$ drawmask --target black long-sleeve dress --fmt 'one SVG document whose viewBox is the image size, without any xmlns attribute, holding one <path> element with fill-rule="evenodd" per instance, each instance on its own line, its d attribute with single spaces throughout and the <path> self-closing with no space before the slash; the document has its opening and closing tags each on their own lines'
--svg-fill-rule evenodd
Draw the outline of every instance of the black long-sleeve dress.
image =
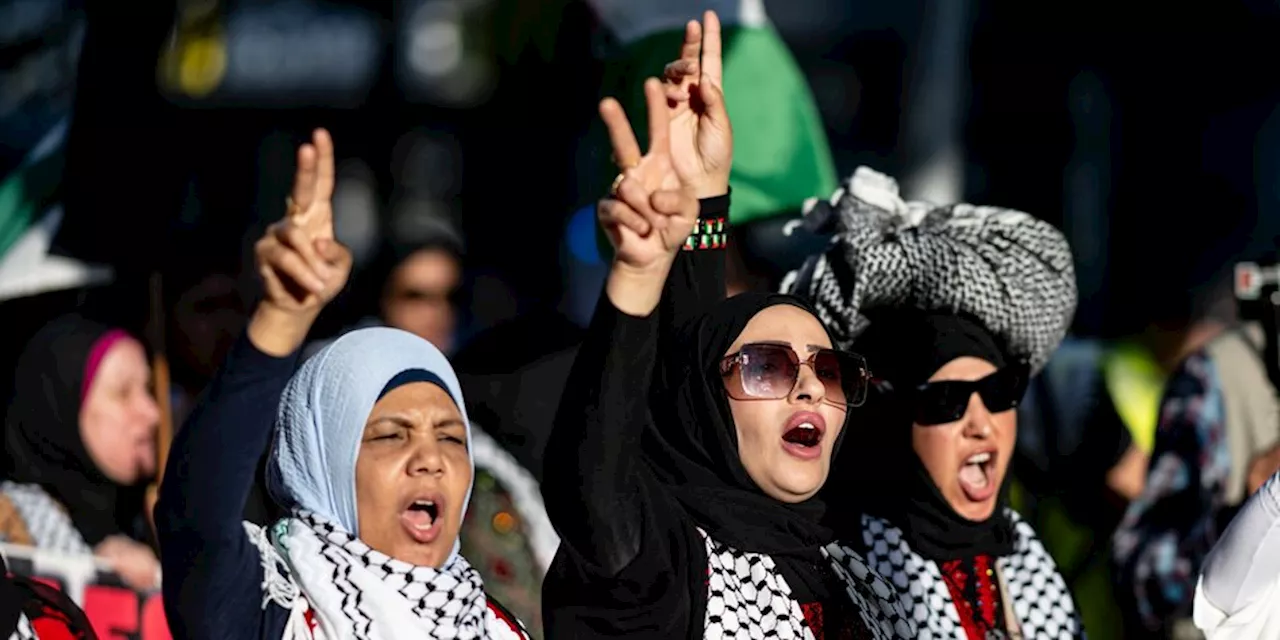
<svg viewBox="0 0 1280 640">
<path fill-rule="evenodd" d="M 632 637 L 677 638 L 734 637 L 759 629 L 769 637 L 825 638 L 914 637 L 888 585 L 854 558 L 828 557 L 815 542 L 799 566 L 806 579 L 790 578 L 770 554 L 742 550 L 712 537 L 680 499 L 681 486 L 654 466 L 651 403 L 668 402 L 671 389 L 655 382 L 655 367 L 665 358 L 678 358 L 685 347 L 675 329 L 720 302 L 725 295 L 722 251 L 682 251 L 677 258 L 658 309 L 647 317 L 633 317 L 617 310 L 603 294 L 573 368 L 545 454 L 542 488 L 550 516 L 563 543 L 544 585 L 544 619 L 549 637 Z M 727 197 L 702 202 L 702 220 L 721 218 L 727 210 Z M 686 452 L 694 460 L 706 452 Z"/>
</svg>

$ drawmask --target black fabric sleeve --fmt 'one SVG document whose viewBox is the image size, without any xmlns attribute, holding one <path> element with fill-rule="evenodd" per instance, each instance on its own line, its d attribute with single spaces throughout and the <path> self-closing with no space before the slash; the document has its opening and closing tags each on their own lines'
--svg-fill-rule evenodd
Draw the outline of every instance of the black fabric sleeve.
<svg viewBox="0 0 1280 640">
<path fill-rule="evenodd" d="M 174 439 L 155 516 L 162 553 L 164 604 L 174 638 L 232 638 L 281 637 L 287 612 L 277 607 L 263 607 L 263 574 L 258 551 L 249 541 L 241 521 L 261 457 L 269 443 L 279 399 L 298 361 L 297 353 L 280 359 L 263 354 L 242 334 L 204 398 Z"/>
<path fill-rule="evenodd" d="M 668 638 L 701 637 L 700 614 L 705 608 L 706 555 L 700 537 L 668 488 L 659 483 L 640 454 L 642 437 L 651 420 L 650 393 L 662 342 L 670 330 L 691 319 L 725 296 L 724 249 L 681 250 L 669 274 L 658 309 L 646 318 L 632 317 L 616 309 L 605 293 L 601 295 L 590 327 L 574 362 L 544 455 L 542 488 L 547 511 L 561 538 L 561 547 L 545 579 L 543 595 L 544 620 L 547 637 L 600 638 L 639 637 Z M 727 218 L 729 197 L 702 200 L 700 218 Z"/>
<path fill-rule="evenodd" d="M 581 346 L 570 373 L 544 457 L 542 489 L 547 511 L 561 538 L 562 545 L 601 575 L 615 575 L 635 558 L 640 548 L 640 523 L 649 505 L 641 504 L 637 490 L 641 436 L 650 418 L 645 390 L 649 388 L 656 358 L 657 314 L 641 318 L 627 315 L 615 308 L 606 294 L 601 296 L 585 340 Z"/>
<path fill-rule="evenodd" d="M 679 252 L 666 282 L 660 307 L 660 318 L 664 329 L 678 327 L 700 314 L 708 307 L 724 299 L 726 295 L 726 271 L 725 248 L 683 250 Z M 699 223 L 722 220 L 724 225 L 724 233 L 727 238 L 730 194 L 722 196 L 700 200 Z"/>
</svg>

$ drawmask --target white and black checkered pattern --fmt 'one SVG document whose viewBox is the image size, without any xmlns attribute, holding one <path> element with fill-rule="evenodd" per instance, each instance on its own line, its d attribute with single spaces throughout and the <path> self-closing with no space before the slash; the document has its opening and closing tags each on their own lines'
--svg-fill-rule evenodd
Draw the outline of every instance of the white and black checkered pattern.
<svg viewBox="0 0 1280 640">
<path fill-rule="evenodd" d="M 462 640 L 484 638 L 528 640 L 524 630 L 511 627 L 487 601 L 479 574 L 458 554 L 439 569 L 412 565 L 380 553 L 330 522 L 304 511 L 279 523 L 268 532 L 245 522 L 246 533 L 261 554 L 264 573 L 264 604 L 272 603 L 294 612 L 285 634 L 286 640 L 317 640 L 425 637 Z M 298 622 L 308 610 L 317 612 L 318 627 Z"/>
<path fill-rule="evenodd" d="M 65 509 L 42 488 L 35 484 L 21 484 L 5 481 L 0 486 L 0 490 L 11 502 L 22 519 L 32 538 L 33 545 L 41 549 L 73 555 L 91 555 L 92 551 L 82 535 L 75 527 Z"/>
<path fill-rule="evenodd" d="M 877 572 L 891 580 L 897 591 L 903 610 L 908 611 L 922 640 L 968 640 L 947 586 L 936 562 L 923 558 L 912 551 L 898 528 L 880 518 L 864 515 L 862 519 L 866 560 Z M 1006 510 L 1015 527 L 1016 537 L 1013 554 L 996 559 L 997 569 L 1007 584 L 1008 592 L 1023 637 L 1031 639 L 1070 639 L 1086 637 L 1071 594 L 1052 559 L 1036 537 L 1032 528 L 1011 510 Z M 836 544 L 832 548 L 851 552 L 846 546 Z"/>
<path fill-rule="evenodd" d="M 710 639 L 762 640 L 767 639 L 811 639 L 815 636 L 810 630 L 799 603 L 791 597 L 791 588 L 777 571 L 773 560 L 768 555 L 742 552 L 715 541 L 699 528 L 705 542 L 708 561 L 708 590 L 704 637 Z M 829 558 L 836 573 L 844 582 L 855 609 L 860 613 L 864 627 L 877 639 L 915 638 L 915 630 L 889 584 L 864 565 L 857 554 L 838 548 Z"/>
<path fill-rule="evenodd" d="M 805 207 L 805 224 L 816 229 L 832 228 L 835 234 L 826 253 L 811 257 L 784 280 L 782 291 L 810 299 L 824 324 L 832 331 L 841 348 L 848 348 L 869 325 L 868 312 L 887 307 L 971 314 L 1004 343 L 1011 356 L 1027 359 L 1037 372 L 1063 338 L 1074 313 L 1077 297 L 1072 256 L 1064 235 L 1049 224 L 1020 211 L 967 204 L 941 206 L 900 200 L 896 181 L 862 166 L 827 202 L 812 200 Z"/>
<path fill-rule="evenodd" d="M 8 640 L 38 640 L 30 621 L 25 614 L 20 613 L 16 628 L 10 636 Z"/>
</svg>

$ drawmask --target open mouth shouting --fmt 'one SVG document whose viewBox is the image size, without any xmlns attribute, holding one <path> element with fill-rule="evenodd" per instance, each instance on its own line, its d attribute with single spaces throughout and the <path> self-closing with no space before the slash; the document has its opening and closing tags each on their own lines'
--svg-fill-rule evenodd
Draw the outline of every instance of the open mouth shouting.
<svg viewBox="0 0 1280 640">
<path fill-rule="evenodd" d="M 796 413 L 785 423 L 782 435 L 782 447 L 789 454 L 803 460 L 813 460 L 820 457 L 822 448 L 821 444 L 827 428 L 826 422 L 819 413 L 805 411 Z"/>
<path fill-rule="evenodd" d="M 429 544 L 437 539 L 443 529 L 443 517 L 445 502 L 443 495 L 439 494 L 424 494 L 415 497 L 407 503 L 400 516 L 401 523 L 409 536 L 419 543 Z"/>
<path fill-rule="evenodd" d="M 961 489 L 967 498 L 974 502 L 985 502 L 991 499 L 999 488 L 995 476 L 995 471 L 997 459 L 997 451 L 993 448 L 987 448 L 973 453 L 964 459 L 958 474 L 958 481 Z"/>
</svg>

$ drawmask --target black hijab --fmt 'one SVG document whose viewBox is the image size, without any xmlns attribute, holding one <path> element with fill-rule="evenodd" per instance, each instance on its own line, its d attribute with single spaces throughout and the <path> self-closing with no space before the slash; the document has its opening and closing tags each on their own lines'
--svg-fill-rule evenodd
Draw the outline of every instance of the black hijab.
<svg viewBox="0 0 1280 640">
<path fill-rule="evenodd" d="M 48 324 L 29 341 L 16 365 L 13 392 L 5 419 L 4 448 L 4 477 L 18 483 L 38 484 L 66 509 L 74 525 L 90 547 L 117 533 L 134 533 L 134 522 L 143 509 L 144 487 L 122 488 L 111 481 L 96 467 L 83 442 L 80 429 L 81 394 L 85 385 L 86 366 L 94 345 L 109 332 L 110 328 L 77 316 L 64 316 Z"/>
<path fill-rule="evenodd" d="M 819 548 L 835 539 L 834 533 L 821 523 L 826 508 L 817 497 L 792 505 L 768 496 L 753 482 L 740 460 L 735 427 L 719 368 L 722 358 L 751 319 L 766 308 L 778 305 L 791 305 L 812 313 L 812 307 L 798 298 L 781 294 L 745 293 L 720 302 L 663 338 L 668 343 L 660 344 L 661 362 L 651 394 L 652 420 L 643 440 L 646 461 L 695 523 L 716 540 L 742 551 L 769 554 L 798 593 L 825 599 L 836 587 L 827 571 L 814 571 L 824 565 Z M 691 576 L 695 593 L 704 588 L 705 575 Z M 833 445 L 838 449 L 845 429 Z"/>
<path fill-rule="evenodd" d="M 967 356 L 980 358 L 1002 368 L 1009 360 L 995 338 L 980 323 L 960 315 L 898 309 L 873 317 L 869 328 L 854 342 L 854 350 L 866 357 L 876 383 L 866 405 L 859 411 L 860 439 L 859 458 L 878 461 L 873 465 L 862 466 L 849 459 L 833 465 L 833 478 L 827 488 L 863 487 L 863 509 L 900 527 L 913 551 L 930 560 L 944 561 L 988 554 L 998 557 L 1012 553 L 1014 536 L 1012 523 L 1005 514 L 1008 483 L 1001 486 L 996 508 L 990 518 L 976 523 L 953 511 L 913 449 L 911 434 L 914 412 L 902 390 L 912 389 L 928 380 L 940 367 L 957 358 Z M 846 540 L 861 540 L 860 508 L 837 511 L 830 520 Z"/>
</svg>

